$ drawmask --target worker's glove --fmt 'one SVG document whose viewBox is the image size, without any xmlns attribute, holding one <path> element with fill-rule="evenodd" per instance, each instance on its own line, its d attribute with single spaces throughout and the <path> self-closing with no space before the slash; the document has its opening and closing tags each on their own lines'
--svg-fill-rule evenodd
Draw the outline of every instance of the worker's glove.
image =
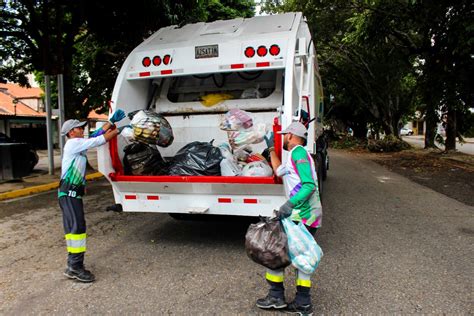
<svg viewBox="0 0 474 316">
<path fill-rule="evenodd" d="M 114 123 L 118 122 L 124 118 L 125 118 L 125 112 L 123 110 L 119 109 L 117 109 L 112 116 L 109 121 L 113 124 L 116 124 Z"/>
<path fill-rule="evenodd" d="M 268 148 L 274 148 L 274 136 L 273 132 L 268 132 L 264 137 L 264 139 Z"/>
<path fill-rule="evenodd" d="M 292 203 L 288 200 L 281 206 L 280 207 L 277 213 L 277 216 L 281 219 L 289 217 L 292 213 L 294 207 L 293 203 Z"/>
<path fill-rule="evenodd" d="M 122 129 L 128 128 L 132 128 L 132 126 L 130 125 L 125 125 L 117 128 L 120 135 L 120 133 L 124 130 Z"/>
</svg>

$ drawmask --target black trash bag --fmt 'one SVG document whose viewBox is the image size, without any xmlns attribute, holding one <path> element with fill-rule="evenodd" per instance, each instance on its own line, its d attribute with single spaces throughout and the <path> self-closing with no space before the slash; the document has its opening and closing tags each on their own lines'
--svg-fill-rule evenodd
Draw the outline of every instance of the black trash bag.
<svg viewBox="0 0 474 316">
<path fill-rule="evenodd" d="M 212 142 L 192 142 L 180 149 L 175 156 L 169 170 L 169 175 L 199 176 L 201 175 L 206 176 L 221 176 L 220 163 L 222 161 L 223 157 L 219 148 L 212 145 Z"/>
<path fill-rule="evenodd" d="M 291 260 L 288 253 L 288 243 L 287 236 L 278 218 L 267 218 L 261 217 L 259 222 L 255 224 L 251 224 L 248 229 L 245 238 L 246 239 L 245 244 L 247 255 L 255 262 L 273 270 L 284 268 L 291 264 Z"/>
<path fill-rule="evenodd" d="M 125 154 L 123 159 L 124 167 L 124 171 L 125 175 L 163 175 L 167 173 L 168 165 L 161 155 L 159 151 L 152 147 L 142 143 L 134 143 L 127 145 L 124 149 Z"/>
</svg>

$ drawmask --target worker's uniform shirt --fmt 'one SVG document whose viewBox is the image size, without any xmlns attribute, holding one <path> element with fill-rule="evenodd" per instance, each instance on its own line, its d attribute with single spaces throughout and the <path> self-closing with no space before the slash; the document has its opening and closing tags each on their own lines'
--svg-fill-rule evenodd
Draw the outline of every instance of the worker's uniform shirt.
<svg viewBox="0 0 474 316">
<path fill-rule="evenodd" d="M 86 139 L 82 138 L 72 138 L 67 140 L 63 152 L 61 177 L 59 191 L 59 197 L 66 196 L 77 198 L 81 198 L 84 194 L 86 181 L 85 176 L 87 160 L 86 154 L 88 149 L 100 146 L 106 143 L 106 140 L 102 134 L 101 136 Z"/>
<path fill-rule="evenodd" d="M 322 209 L 318 186 L 318 181 L 314 161 L 311 156 L 304 147 L 298 145 L 291 150 L 286 163 L 279 166 L 277 170 L 277 175 L 283 178 L 284 185 L 286 194 L 289 198 L 289 200 L 294 206 L 290 219 L 294 221 L 303 222 L 306 226 L 318 228 L 322 225 Z"/>
</svg>

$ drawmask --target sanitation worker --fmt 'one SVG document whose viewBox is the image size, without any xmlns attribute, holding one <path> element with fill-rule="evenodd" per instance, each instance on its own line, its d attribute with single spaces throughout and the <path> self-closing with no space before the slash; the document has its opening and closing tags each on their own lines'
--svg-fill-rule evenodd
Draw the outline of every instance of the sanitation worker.
<svg viewBox="0 0 474 316">
<path fill-rule="evenodd" d="M 265 137 L 270 154 L 271 165 L 276 175 L 283 178 L 286 195 L 288 199 L 278 210 L 277 215 L 281 218 L 288 217 L 295 222 L 302 222 L 313 236 L 322 223 L 322 210 L 319 193 L 317 176 L 314 161 L 305 148 L 308 135 L 307 129 L 302 123 L 294 122 L 279 134 L 283 134 L 283 149 L 289 152 L 287 162 L 283 165 L 275 152 L 272 133 Z M 285 309 L 289 312 L 301 315 L 311 315 L 313 311 L 310 294 L 311 284 L 311 275 L 298 270 L 296 272 L 296 295 L 294 300 L 287 305 L 284 294 L 284 269 L 278 270 L 266 270 L 266 279 L 270 286 L 268 295 L 264 298 L 257 300 L 256 305 L 263 309 Z"/>
<path fill-rule="evenodd" d="M 85 177 L 87 159 L 86 154 L 88 149 L 100 146 L 104 144 L 119 134 L 120 129 L 111 129 L 114 124 L 125 117 L 123 110 L 117 109 L 108 122 L 104 124 L 102 128 L 95 131 L 88 139 L 84 139 L 84 128 L 87 123 L 72 119 L 65 121 L 61 129 L 61 134 L 68 138 L 63 150 L 61 180 L 58 193 L 59 203 L 63 216 L 63 222 L 68 253 L 67 266 L 64 275 L 71 279 L 75 279 L 81 282 L 93 282 L 96 278 L 90 271 L 85 269 L 84 264 L 84 256 L 86 249 L 86 225 L 83 207 L 83 202 L 82 198 L 85 192 L 85 186 L 86 182 Z"/>
</svg>

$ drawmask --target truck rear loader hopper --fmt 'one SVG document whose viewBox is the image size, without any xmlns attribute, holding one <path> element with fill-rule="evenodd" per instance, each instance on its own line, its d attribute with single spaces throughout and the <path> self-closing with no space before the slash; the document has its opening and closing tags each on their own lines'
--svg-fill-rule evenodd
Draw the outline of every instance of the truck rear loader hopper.
<svg viewBox="0 0 474 316">
<path fill-rule="evenodd" d="M 111 111 L 120 108 L 127 112 L 143 109 L 153 110 L 165 116 L 173 128 L 175 139 L 171 146 L 159 149 L 164 158 L 174 156 L 178 150 L 189 142 L 214 140 L 214 144 L 227 141 L 227 133 L 218 128 L 224 114 L 234 107 L 253 113 L 254 121 L 265 122 L 267 129 L 275 131 L 275 146 L 277 154 L 285 161 L 287 153 L 282 150 L 281 135 L 276 133 L 294 121 L 305 120 L 309 132 L 307 149 L 312 153 L 319 166 L 326 160 L 325 144 L 321 145 L 322 123 L 322 91 L 313 44 L 307 25 L 300 13 L 288 13 L 280 15 L 192 24 L 180 28 L 173 26 L 161 29 L 136 48 L 129 56 L 122 67 L 113 91 Z M 124 175 L 122 165 L 124 140 L 121 136 L 98 149 L 99 170 L 111 182 L 116 203 L 125 211 L 134 212 L 193 213 L 222 215 L 268 216 L 286 200 L 282 183 L 277 177 L 171 176 L 136 176 Z M 197 99 L 204 94 L 225 94 L 233 96 L 211 106 L 205 106 Z M 264 144 L 252 145 L 257 152 L 263 150 Z M 130 124 L 125 120 L 120 125 Z"/>
</svg>

